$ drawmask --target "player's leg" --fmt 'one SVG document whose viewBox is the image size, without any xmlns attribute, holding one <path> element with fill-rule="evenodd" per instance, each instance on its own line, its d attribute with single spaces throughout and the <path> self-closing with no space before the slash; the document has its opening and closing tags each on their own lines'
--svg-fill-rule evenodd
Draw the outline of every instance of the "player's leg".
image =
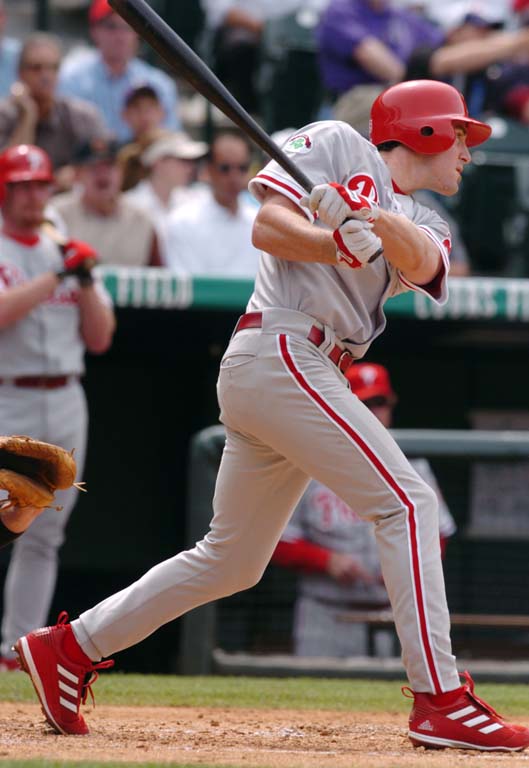
<svg viewBox="0 0 529 768">
<path fill-rule="evenodd" d="M 441 562 L 436 495 L 415 472 L 387 431 L 366 407 L 352 395 L 338 375 L 334 378 L 321 366 L 317 366 L 305 344 L 281 334 L 278 339 L 279 355 L 286 370 L 296 384 L 288 399 L 289 418 L 298 428 L 280 432 L 278 426 L 285 413 L 271 411 L 261 436 L 308 474 L 328 486 L 362 516 L 374 520 L 382 567 L 403 652 L 403 660 L 414 692 L 415 704 L 410 717 L 410 737 L 414 744 L 498 751 L 520 750 L 529 746 L 529 729 L 508 724 L 485 703 L 474 695 L 471 678 L 461 687 L 450 643 L 450 627 Z"/>
<path fill-rule="evenodd" d="M 306 487 L 307 478 L 301 471 L 265 445 L 229 429 L 218 476 L 213 504 L 214 513 L 208 534 L 191 549 L 157 565 L 136 582 L 83 614 L 73 624 L 74 631 L 87 655 L 96 660 L 137 643 L 163 624 L 200 605 L 250 587 L 259 581 L 286 524 L 290 513 Z"/>
<path fill-rule="evenodd" d="M 14 543 L 4 585 L 4 607 L 2 621 L 2 638 L 1 653 L 4 658 L 15 658 L 12 646 L 16 639 L 36 627 L 46 625 L 55 588 L 58 568 L 58 551 L 64 540 L 64 532 L 78 493 L 74 487 L 65 491 L 58 491 L 55 496 L 57 505 L 62 507 L 61 511 L 49 510 L 38 517 L 24 534 Z M 78 469 L 78 477 L 82 477 L 84 461 L 87 426 L 87 414 L 84 394 L 79 384 L 73 384 L 65 388 L 46 391 L 19 390 L 18 401 L 23 401 L 25 406 L 11 423 L 13 433 L 25 434 L 75 450 L 75 456 Z"/>
<path fill-rule="evenodd" d="M 228 428 L 226 445 L 220 467 L 214 501 L 215 512 L 208 535 L 193 548 L 155 566 L 136 582 L 87 611 L 71 624 L 60 622 L 57 626 L 30 633 L 15 643 L 24 668 L 30 675 L 49 723 L 59 732 L 77 734 L 88 733 L 86 724 L 78 712 L 87 677 L 99 666 L 91 662 L 137 643 L 163 624 L 197 606 L 251 586 L 259 580 L 271 556 L 292 509 L 302 494 L 308 481 L 303 472 L 269 448 Z"/>
</svg>

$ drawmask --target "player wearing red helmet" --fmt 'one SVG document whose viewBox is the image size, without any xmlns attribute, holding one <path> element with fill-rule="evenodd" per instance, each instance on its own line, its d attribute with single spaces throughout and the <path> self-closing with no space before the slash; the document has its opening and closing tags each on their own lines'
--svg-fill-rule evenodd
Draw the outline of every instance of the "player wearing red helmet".
<svg viewBox="0 0 529 768">
<path fill-rule="evenodd" d="M 84 351 L 102 352 L 110 344 L 114 323 L 109 297 L 91 276 L 85 264 L 95 255 L 89 246 L 71 240 L 63 251 L 41 228 L 46 206 L 52 191 L 53 174 L 49 155 L 38 146 L 22 144 L 10 147 L 0 154 L 0 205 L 2 216 L 0 239 L 0 422 L 4 434 L 25 434 L 75 450 L 77 463 L 82 472 L 87 430 L 86 400 L 79 379 L 84 370 Z M 57 554 L 77 494 L 75 490 L 62 492 L 61 511 L 41 514 L 13 547 L 4 585 L 0 671 L 17 667 L 12 647 L 23 626 L 29 628 L 46 620 L 54 589 L 58 564 Z"/>
<path fill-rule="evenodd" d="M 498 751 L 520 750 L 529 746 L 529 729 L 510 725 L 474 694 L 469 676 L 463 685 L 451 650 L 450 625 L 439 546 L 437 499 L 431 488 L 415 473 L 386 428 L 350 391 L 345 375 L 353 360 L 362 358 L 385 326 L 384 302 L 397 294 L 411 289 L 442 305 L 446 300 L 450 242 L 449 228 L 438 214 L 414 201 L 411 193 L 422 188 L 454 194 L 470 155 L 465 137 L 485 139 L 489 129 L 470 122 L 460 97 L 452 106 L 430 104 L 425 126 L 411 126 L 420 136 L 448 122 L 450 146 L 434 154 L 421 153 L 392 137 L 377 147 L 344 123 L 329 120 L 305 126 L 288 139 L 283 149 L 317 185 L 307 200 L 302 187 L 273 160 L 250 181 L 250 190 L 261 203 L 253 229 L 253 245 L 262 250 L 254 290 L 221 362 L 217 391 L 227 439 L 217 480 L 210 531 L 198 545 L 156 566 L 135 583 L 86 611 L 77 620 L 27 634 L 15 644 L 40 698 L 49 723 L 61 733 L 86 733 L 88 729 L 78 709 L 86 694 L 85 685 L 101 658 L 137 643 L 163 624 L 197 606 L 256 584 L 266 567 L 292 511 L 312 476 L 322 482 L 362 517 L 374 521 L 381 565 L 415 702 L 408 732 L 413 744 Z M 403 92 L 403 109 L 393 119 L 403 125 L 414 104 Z M 63 694 L 65 677 L 74 681 L 66 701 Z M 373 127 L 378 129 L 378 112 L 374 110 Z M 415 85 L 418 100 L 425 85 Z M 384 256 L 373 259 L 383 245 Z"/>
<path fill-rule="evenodd" d="M 420 154 L 434 154 L 443 152 L 451 147 L 456 140 L 456 126 L 464 127 L 467 147 L 479 145 L 488 139 L 492 131 L 489 125 L 469 117 L 466 103 L 462 94 L 449 84 L 432 80 L 418 80 L 399 83 L 382 92 L 374 102 L 371 110 L 370 131 L 370 140 L 376 147 L 389 142 L 397 142 Z"/>
</svg>

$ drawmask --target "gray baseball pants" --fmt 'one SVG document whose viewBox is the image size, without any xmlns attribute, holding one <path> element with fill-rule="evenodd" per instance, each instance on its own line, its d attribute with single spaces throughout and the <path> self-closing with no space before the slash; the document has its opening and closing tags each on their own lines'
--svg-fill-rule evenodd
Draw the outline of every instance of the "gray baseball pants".
<svg viewBox="0 0 529 768">
<path fill-rule="evenodd" d="M 326 345 L 318 348 L 306 338 L 315 319 L 290 310 L 265 310 L 262 329 L 247 329 L 234 335 L 222 360 L 218 384 L 221 418 L 228 432 L 216 486 L 213 517 L 208 535 L 193 548 L 155 566 L 136 582 L 87 611 L 71 625 L 86 654 L 95 661 L 137 643 L 165 623 L 195 607 L 254 585 L 261 578 L 291 513 L 311 477 L 323 482 L 361 515 L 374 521 L 382 568 L 403 652 L 403 661 L 413 690 L 439 692 L 456 689 L 460 683 L 450 643 L 448 612 L 441 564 L 436 495 L 417 475 L 388 432 L 348 388 L 346 380 L 325 354 L 335 342 L 332 331 L 326 327 Z"/>
<path fill-rule="evenodd" d="M 3 597 L 4 603 L 1 628 L 2 636 L 0 651 L 3 656 L 14 657 L 11 647 L 18 638 L 35 628 L 46 624 L 55 589 L 58 569 L 58 551 L 64 540 L 65 528 L 77 498 L 77 489 L 73 488 L 55 493 L 56 504 L 64 508 L 60 511 L 49 509 L 44 511 L 23 535 L 14 542 L 4 585 Z M 20 388 L 9 385 L 0 385 L 0 434 L 25 434 L 37 439 L 57 444 L 68 450 L 75 449 L 78 479 L 82 479 L 86 446 L 88 418 L 84 390 L 79 382 L 74 381 L 57 389 Z"/>
</svg>

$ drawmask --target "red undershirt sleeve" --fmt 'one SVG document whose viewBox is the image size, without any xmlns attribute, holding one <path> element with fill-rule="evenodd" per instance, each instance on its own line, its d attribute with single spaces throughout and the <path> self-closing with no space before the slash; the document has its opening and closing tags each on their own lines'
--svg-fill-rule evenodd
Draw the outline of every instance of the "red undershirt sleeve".
<svg viewBox="0 0 529 768">
<path fill-rule="evenodd" d="M 326 572 L 331 552 L 327 549 L 302 539 L 297 539 L 292 541 L 280 541 L 277 546 L 272 556 L 271 562 L 277 565 L 304 570 L 310 572 Z"/>
</svg>

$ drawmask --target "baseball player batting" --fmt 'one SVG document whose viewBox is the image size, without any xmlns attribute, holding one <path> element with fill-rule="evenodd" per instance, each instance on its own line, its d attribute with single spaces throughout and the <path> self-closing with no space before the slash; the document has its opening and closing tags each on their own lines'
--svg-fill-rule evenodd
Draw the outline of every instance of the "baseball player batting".
<svg viewBox="0 0 529 768">
<path fill-rule="evenodd" d="M 387 430 L 350 390 L 344 374 L 355 359 L 360 358 L 385 328 L 384 303 L 390 297 L 408 290 L 418 291 L 440 304 L 446 302 L 450 241 L 448 227 L 438 215 L 413 201 L 412 192 L 423 187 L 447 196 L 456 193 L 472 147 L 487 140 L 490 127 L 469 117 L 463 97 L 450 85 L 433 81 L 409 81 L 386 89 L 373 104 L 370 142 L 345 123 L 330 121 L 310 124 L 288 139 L 284 149 L 316 184 L 310 196 L 273 160 L 250 181 L 250 188 L 261 204 L 254 226 L 253 242 L 262 252 L 256 283 L 245 314 L 238 321 L 220 367 L 218 394 L 227 439 L 218 475 L 210 531 L 194 548 L 158 564 L 133 584 L 86 611 L 70 624 L 62 613 L 57 624 L 22 636 L 15 644 L 23 667 L 30 675 L 49 723 L 60 733 L 81 734 L 89 731 L 78 709 L 93 671 L 108 663 L 99 660 L 140 641 L 163 624 L 197 606 L 253 586 L 260 579 L 295 506 L 312 477 L 325 484 L 361 516 L 375 522 L 379 554 L 410 685 L 408 695 L 414 699 L 408 734 L 414 745 L 508 751 L 521 750 L 529 745 L 529 729 L 509 724 L 475 694 L 472 679 L 465 673 L 463 685 L 451 648 L 449 620 L 442 569 L 435 493 L 417 475 Z M 383 244 L 384 257 L 368 261 Z"/>
</svg>

